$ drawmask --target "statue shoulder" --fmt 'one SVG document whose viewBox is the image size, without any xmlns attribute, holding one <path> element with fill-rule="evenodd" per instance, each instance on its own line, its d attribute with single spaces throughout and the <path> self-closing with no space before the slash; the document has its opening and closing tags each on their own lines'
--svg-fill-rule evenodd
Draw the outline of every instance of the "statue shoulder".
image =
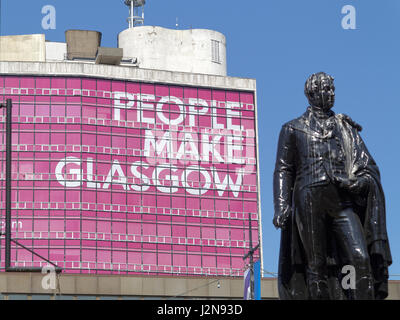
<svg viewBox="0 0 400 320">
<path fill-rule="evenodd" d="M 337 114 L 336 116 L 338 119 L 347 123 L 358 131 L 362 131 L 362 126 L 356 122 L 349 116 L 345 114 Z"/>
<path fill-rule="evenodd" d="M 305 123 L 304 117 L 302 116 L 299 117 L 294 119 L 287 122 L 282 125 L 283 128 L 293 129 L 297 130 L 304 129 Z"/>
</svg>

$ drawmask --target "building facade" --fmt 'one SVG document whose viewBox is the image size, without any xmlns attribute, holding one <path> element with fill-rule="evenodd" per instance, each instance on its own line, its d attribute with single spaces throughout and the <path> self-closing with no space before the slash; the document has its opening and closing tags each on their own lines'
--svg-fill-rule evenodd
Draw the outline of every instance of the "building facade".
<svg viewBox="0 0 400 320">
<path fill-rule="evenodd" d="M 10 264 L 14 267 L 42 267 L 49 264 L 23 247 L 29 248 L 61 268 L 64 274 L 95 274 L 197 276 L 242 276 L 245 265 L 243 258 L 249 248 L 249 235 L 251 231 L 253 246 L 259 242 L 261 229 L 257 161 L 256 108 L 255 80 L 206 75 L 141 69 L 129 67 L 64 62 L 0 62 L 1 101 L 11 99 L 13 104 L 12 189 L 12 236 L 19 244 L 12 243 Z M 2 210 L 5 204 L 5 137 L 3 133 L 1 196 Z M 1 267 L 4 271 L 4 239 L 1 239 Z M 4 134 L 4 114 L 0 125 Z"/>
</svg>

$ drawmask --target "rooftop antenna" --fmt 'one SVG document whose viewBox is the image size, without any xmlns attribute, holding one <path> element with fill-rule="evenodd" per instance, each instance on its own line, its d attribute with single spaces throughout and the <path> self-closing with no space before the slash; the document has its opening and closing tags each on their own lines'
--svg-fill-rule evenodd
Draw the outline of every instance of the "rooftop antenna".
<svg viewBox="0 0 400 320">
<path fill-rule="evenodd" d="M 127 20 L 129 24 L 129 28 L 134 28 L 135 26 L 139 26 L 144 24 L 144 6 L 146 2 L 146 0 L 125 0 L 124 2 L 130 9 L 130 15 L 128 19 Z"/>
</svg>

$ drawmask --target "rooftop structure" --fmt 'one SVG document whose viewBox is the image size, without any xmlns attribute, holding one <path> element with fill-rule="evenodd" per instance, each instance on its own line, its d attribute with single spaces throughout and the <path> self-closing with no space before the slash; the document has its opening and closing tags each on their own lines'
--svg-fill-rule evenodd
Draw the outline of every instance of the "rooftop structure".
<svg viewBox="0 0 400 320">
<path fill-rule="evenodd" d="M 136 26 L 143 25 L 144 23 L 144 6 L 146 2 L 145 0 L 124 0 L 125 4 L 129 7 L 130 13 L 129 17 L 127 20 L 129 24 L 129 28 L 132 28 Z"/>
</svg>

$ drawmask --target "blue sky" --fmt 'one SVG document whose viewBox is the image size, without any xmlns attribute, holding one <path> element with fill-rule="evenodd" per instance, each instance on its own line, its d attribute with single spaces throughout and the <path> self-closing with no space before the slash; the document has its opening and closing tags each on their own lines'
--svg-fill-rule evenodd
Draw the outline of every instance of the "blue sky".
<svg viewBox="0 0 400 320">
<path fill-rule="evenodd" d="M 148 0 L 146 5 L 145 24 L 174 28 L 177 20 L 180 28 L 206 28 L 222 32 L 227 37 L 227 50 L 228 72 L 229 76 L 255 78 L 257 82 L 257 100 L 258 106 L 260 166 L 263 226 L 264 269 L 273 272 L 277 272 L 280 232 L 273 227 L 272 175 L 274 167 L 277 140 L 280 128 L 283 123 L 302 114 L 307 106 L 307 101 L 303 93 L 304 82 L 311 73 L 322 71 L 332 74 L 335 78 L 336 92 L 336 105 L 334 109 L 337 113 L 346 113 L 363 126 L 362 136 L 380 168 L 386 199 L 388 232 L 394 262 L 389 270 L 390 274 L 400 275 L 400 233 L 396 231 L 400 223 L 399 183 L 400 179 L 399 169 L 400 149 L 399 138 L 400 106 L 398 100 L 400 81 L 400 43 L 399 39 L 400 23 L 400 0 L 377 1 L 341 0 L 270 0 L 266 1 L 220 0 Z M 127 25 L 128 10 L 122 0 L 84 1 L 47 0 L 21 1 L 2 0 L 1 35 L 43 33 L 49 41 L 65 41 L 64 30 L 77 28 L 102 31 L 102 46 L 117 46 L 117 36 Z M 56 30 L 43 30 L 41 26 L 43 5 L 55 5 L 57 17 Z M 353 5 L 356 10 L 356 30 L 344 30 L 341 23 L 344 16 L 341 12 L 344 5 Z M 400 279 L 394 275 L 391 279 Z"/>
</svg>

